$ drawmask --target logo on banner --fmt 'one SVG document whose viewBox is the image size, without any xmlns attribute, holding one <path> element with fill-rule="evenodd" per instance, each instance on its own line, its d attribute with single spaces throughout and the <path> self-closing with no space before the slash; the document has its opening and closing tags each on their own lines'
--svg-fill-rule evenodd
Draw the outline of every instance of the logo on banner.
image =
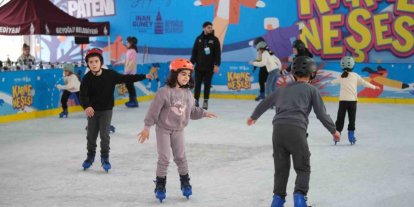
<svg viewBox="0 0 414 207">
<path fill-rule="evenodd" d="M 26 106 L 30 106 L 33 104 L 32 85 L 25 85 L 21 86 L 12 86 L 12 105 L 14 109 L 16 109 L 23 110 Z"/>
<path fill-rule="evenodd" d="M 20 26 L 16 27 L 0 26 L 0 33 L 7 34 L 19 34 L 21 29 L 21 27 Z"/>
<path fill-rule="evenodd" d="M 165 33 L 183 33 L 183 21 L 179 20 L 169 20 L 165 21 Z"/>
<path fill-rule="evenodd" d="M 151 33 L 152 29 L 153 31 L 153 26 L 154 22 L 152 19 L 152 15 L 148 14 L 142 14 L 140 15 L 136 15 L 132 22 L 132 28 L 136 30 L 140 33 Z"/>
<path fill-rule="evenodd" d="M 251 89 L 251 85 L 250 74 L 249 72 L 229 72 L 227 73 L 228 81 L 227 83 L 229 91 L 230 90 L 238 90 L 238 91 L 242 89 Z"/>
<path fill-rule="evenodd" d="M 411 0 L 386 1 L 394 3 L 378 12 L 379 1 L 357 0 L 336 1 L 330 0 L 297 0 L 299 13 L 298 14 L 300 20 L 305 21 L 305 25 L 302 30 L 300 37 L 312 52 L 326 59 L 338 59 L 344 56 L 349 51 L 357 62 L 365 62 L 369 61 L 369 53 L 372 51 L 389 51 L 396 56 L 401 58 L 408 57 L 414 54 L 414 36 L 413 32 L 414 22 L 413 16 L 414 10 L 414 5 Z M 345 14 L 342 12 L 334 12 L 342 5 L 350 11 Z"/>
<path fill-rule="evenodd" d="M 162 16 L 160 11 L 158 11 L 155 17 L 151 14 L 144 14 L 140 13 L 140 15 L 135 15 L 132 20 L 132 25 L 133 29 L 138 31 L 139 33 L 158 34 L 164 34 L 169 33 L 167 34 L 178 33 L 183 33 L 183 21 L 181 20 L 164 20 Z"/>
<path fill-rule="evenodd" d="M 84 34 L 95 35 L 99 33 L 98 29 L 97 28 L 79 27 L 80 26 L 74 27 L 69 26 L 65 27 L 56 27 L 55 30 L 56 34 L 72 34 L 79 33 Z"/>
<path fill-rule="evenodd" d="M 106 16 L 111 16 L 115 15 L 115 0 L 68 0 L 67 3 L 67 13 L 74 17 L 81 18 L 99 17 Z"/>
</svg>

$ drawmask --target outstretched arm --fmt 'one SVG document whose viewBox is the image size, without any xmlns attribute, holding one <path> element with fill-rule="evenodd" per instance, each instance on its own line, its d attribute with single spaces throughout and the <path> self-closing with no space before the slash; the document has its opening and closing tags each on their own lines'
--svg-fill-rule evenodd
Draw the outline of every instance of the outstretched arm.
<svg viewBox="0 0 414 207">
<path fill-rule="evenodd" d="M 363 85 L 365 87 L 372 88 L 370 89 L 375 89 L 380 88 L 372 84 L 367 81 L 366 81 L 358 75 L 357 81 L 358 85 Z"/>
<path fill-rule="evenodd" d="M 115 78 L 115 82 L 116 84 L 123 83 L 128 83 L 140 81 L 145 80 L 147 77 L 148 76 L 144 74 L 128 75 L 123 75 L 116 72 L 115 71 L 116 75 Z"/>
<path fill-rule="evenodd" d="M 271 107 L 275 105 L 275 102 L 277 98 L 278 92 L 278 90 L 272 93 L 272 94 L 268 96 L 260 103 L 258 105 L 255 109 L 253 113 L 253 114 L 249 117 L 248 122 L 250 119 L 255 121 L 266 111 Z M 254 124 L 254 123 L 255 122 L 251 123 Z"/>
</svg>

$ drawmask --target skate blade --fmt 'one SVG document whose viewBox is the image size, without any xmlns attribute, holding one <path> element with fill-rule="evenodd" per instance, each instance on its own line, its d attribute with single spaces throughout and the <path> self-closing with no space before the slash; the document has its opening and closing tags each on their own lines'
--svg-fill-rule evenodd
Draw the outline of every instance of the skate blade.
<svg viewBox="0 0 414 207">
<path fill-rule="evenodd" d="M 165 198 L 164 196 L 164 198 L 160 198 L 156 196 L 156 200 L 157 198 L 160 202 L 161 204 Z"/>
</svg>

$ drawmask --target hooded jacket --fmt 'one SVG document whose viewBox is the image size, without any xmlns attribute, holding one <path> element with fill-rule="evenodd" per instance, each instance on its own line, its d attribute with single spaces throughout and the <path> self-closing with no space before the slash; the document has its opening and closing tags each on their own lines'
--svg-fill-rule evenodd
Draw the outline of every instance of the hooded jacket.
<svg viewBox="0 0 414 207">
<path fill-rule="evenodd" d="M 209 70 L 213 71 L 215 65 L 220 67 L 221 61 L 221 52 L 220 43 L 217 37 L 215 36 L 213 31 L 211 34 L 205 35 L 203 31 L 196 39 L 193 46 L 191 59 L 190 59 L 193 64 L 195 64 L 195 69 L 198 70 L 209 71 Z M 209 54 L 206 54 L 205 48 L 209 48 Z"/>
</svg>

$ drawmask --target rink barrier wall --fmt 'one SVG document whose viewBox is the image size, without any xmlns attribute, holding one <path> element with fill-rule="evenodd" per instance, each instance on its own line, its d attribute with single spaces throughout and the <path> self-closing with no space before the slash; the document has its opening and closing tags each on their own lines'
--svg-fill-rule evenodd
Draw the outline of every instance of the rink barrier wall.
<svg viewBox="0 0 414 207">
<path fill-rule="evenodd" d="M 0 123 L 4 123 L 58 115 L 60 111 L 60 100 L 61 92 L 56 88 L 56 84 L 63 84 L 62 69 L 56 69 L 0 72 Z M 379 86 L 382 90 L 375 90 L 358 87 L 359 103 L 404 104 L 414 104 L 414 71 L 411 64 L 369 63 L 359 63 L 353 70 L 366 80 L 375 85 Z M 236 99 L 253 100 L 258 93 L 258 70 L 253 71 L 253 67 L 243 62 L 223 62 L 220 67 L 220 73 L 214 75 L 211 92 L 211 98 L 226 99 Z M 145 80 L 135 83 L 138 99 L 142 101 L 150 100 L 158 89 L 164 85 L 169 72 L 169 63 L 155 63 L 151 64 L 138 65 L 138 72 L 143 74 L 150 73 L 156 76 L 159 80 Z M 341 72 L 337 62 L 318 63 L 319 70 L 313 85 L 319 89 L 325 101 L 338 102 L 339 86 L 330 84 L 330 81 L 340 76 Z M 117 105 L 124 104 L 127 100 L 128 95 L 125 85 L 120 84 L 115 87 L 114 97 Z M 68 104 L 72 113 L 80 111 L 79 102 L 75 95 L 70 95 Z M 294 80 L 293 76 L 288 73 L 278 79 L 278 85 L 285 85 Z M 85 67 L 76 67 L 75 72 L 81 79 L 85 71 Z M 111 66 L 111 68 L 123 74 L 123 65 Z"/>
<path fill-rule="evenodd" d="M 359 98 L 358 103 L 382 104 L 414 104 L 414 99 L 396 98 Z M 222 94 L 210 94 L 210 98 L 221 99 L 231 99 L 250 100 L 254 100 L 256 96 L 257 95 L 242 95 Z M 337 97 L 325 97 L 327 96 L 323 97 L 324 102 L 339 102 L 339 98 Z"/>
<path fill-rule="evenodd" d="M 53 109 L 38 111 L 36 111 L 21 113 L 10 115 L 0 116 L 0 124 L 5 123 L 19 121 L 41 118 L 53 116 L 58 116 L 58 114 L 63 110 L 60 108 L 55 108 L 57 109 Z M 67 108 L 69 113 L 68 117 L 72 114 L 70 113 L 82 112 L 83 108 L 80 106 L 71 106 Z M 152 95 L 142 96 L 137 98 L 138 101 L 141 102 L 145 101 L 149 101 L 153 99 L 155 95 L 154 94 Z M 130 99 L 122 99 L 114 101 L 115 106 L 123 105 Z"/>
<path fill-rule="evenodd" d="M 7 123 L 11 122 L 28 120 L 32 119 L 48 117 L 53 116 L 57 116 L 61 112 L 61 108 L 57 108 L 55 109 L 45 110 L 41 111 L 37 111 L 22 113 L 10 115 L 0 116 L 0 123 Z M 414 104 L 414 99 L 408 99 L 386 98 L 359 98 L 358 103 L 381 104 Z M 229 99 L 250 100 L 254 100 L 255 95 L 243 95 L 215 94 L 211 94 L 210 97 L 217 99 Z M 68 108 L 69 114 L 83 111 L 82 106 L 72 106 Z M 147 95 L 149 96 L 143 96 L 136 99 L 140 102 L 152 100 L 155 95 Z M 323 97 L 324 102 L 339 102 L 339 98 L 335 97 Z M 128 100 L 128 99 L 115 100 L 115 106 L 124 105 Z"/>
</svg>

